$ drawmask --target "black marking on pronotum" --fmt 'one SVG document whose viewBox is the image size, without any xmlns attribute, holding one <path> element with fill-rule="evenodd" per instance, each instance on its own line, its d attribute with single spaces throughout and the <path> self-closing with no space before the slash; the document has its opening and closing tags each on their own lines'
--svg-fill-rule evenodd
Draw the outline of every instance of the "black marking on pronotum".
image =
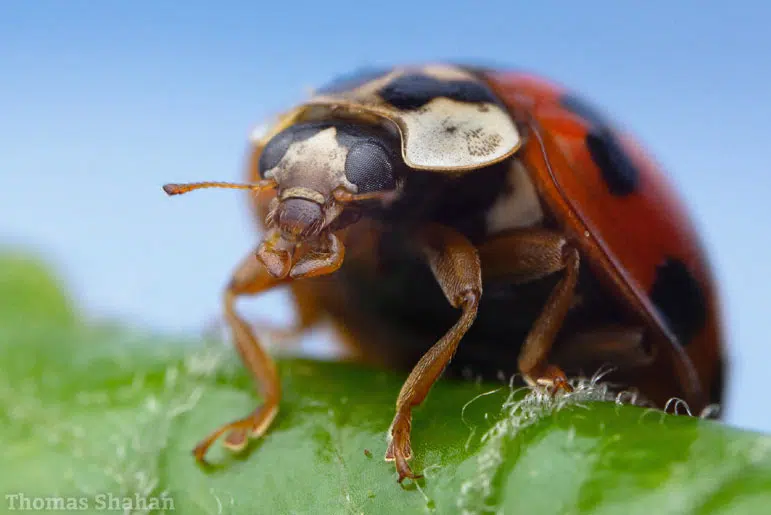
<svg viewBox="0 0 771 515">
<path fill-rule="evenodd" d="M 386 102 L 398 109 L 411 110 L 420 108 L 435 98 L 443 97 L 462 102 L 477 103 L 498 103 L 496 96 L 485 84 L 471 80 L 442 80 L 422 74 L 406 74 L 398 77 L 384 86 L 379 92 L 380 97 Z"/>
<path fill-rule="evenodd" d="M 398 150 L 400 149 L 399 142 L 394 135 L 377 126 L 361 125 L 344 121 L 319 121 L 300 123 L 289 127 L 272 138 L 266 145 L 260 157 L 259 166 L 261 176 L 271 169 L 278 165 L 292 143 L 303 141 L 331 127 L 336 129 L 335 136 L 338 144 L 348 150 L 345 165 L 346 178 L 358 187 L 357 192 L 362 193 L 393 189 L 396 185 L 397 171 L 404 165 Z"/>
<path fill-rule="evenodd" d="M 364 67 L 347 74 L 337 77 L 315 91 L 319 94 L 334 94 L 352 90 L 386 75 L 393 70 L 389 68 Z"/>
<path fill-rule="evenodd" d="M 260 156 L 259 163 L 259 171 L 262 178 L 266 172 L 278 165 L 292 143 L 306 140 L 323 130 L 333 125 L 328 122 L 311 122 L 300 124 L 292 125 L 271 138 L 265 146 Z"/>
<path fill-rule="evenodd" d="M 599 111 L 584 100 L 573 94 L 564 94 L 560 100 L 560 104 L 569 111 L 583 119 L 592 126 L 586 137 L 586 144 L 593 160 L 601 172 L 603 179 L 612 195 L 622 196 L 631 194 L 636 190 L 639 183 L 641 173 L 631 156 L 627 153 L 607 120 Z"/>
<path fill-rule="evenodd" d="M 281 160 L 285 154 L 293 140 L 293 133 L 289 130 L 284 130 L 269 140 L 261 152 L 258 164 L 260 176 L 264 178 L 265 173 L 276 166 Z"/>
<path fill-rule="evenodd" d="M 701 286 L 683 261 L 673 258 L 668 258 L 657 267 L 655 280 L 650 293 L 651 300 L 663 316 L 670 329 L 677 337 L 681 345 L 686 346 L 703 327 L 707 319 L 707 303 L 705 294 Z"/>
</svg>

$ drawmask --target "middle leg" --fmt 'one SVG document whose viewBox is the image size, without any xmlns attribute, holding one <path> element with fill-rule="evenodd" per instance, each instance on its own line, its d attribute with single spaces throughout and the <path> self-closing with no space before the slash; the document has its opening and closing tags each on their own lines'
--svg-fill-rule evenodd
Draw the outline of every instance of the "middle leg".
<svg viewBox="0 0 771 515">
<path fill-rule="evenodd" d="M 526 382 L 532 386 L 544 386 L 559 390 L 572 390 L 563 371 L 549 362 L 549 354 L 573 300 L 578 279 L 580 263 L 579 253 L 562 234 L 544 229 L 526 229 L 512 232 L 498 237 L 482 246 L 479 250 L 485 277 L 507 277 L 515 283 L 526 283 L 561 271 L 565 273 L 553 289 L 540 314 L 533 324 L 519 354 L 518 367 Z"/>
</svg>

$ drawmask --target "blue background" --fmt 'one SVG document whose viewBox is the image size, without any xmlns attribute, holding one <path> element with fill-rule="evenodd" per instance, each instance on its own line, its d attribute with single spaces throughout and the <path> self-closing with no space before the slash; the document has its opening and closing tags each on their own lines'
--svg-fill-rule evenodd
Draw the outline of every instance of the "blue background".
<svg viewBox="0 0 771 515">
<path fill-rule="evenodd" d="M 771 4 L 760 2 L 657 1 L 637 2 L 492 2 L 451 6 L 449 2 L 194 2 L 37 1 L 0 3 L 0 244 L 34 248 L 60 269 L 79 302 L 93 318 L 114 317 L 148 330 L 195 335 L 219 315 L 220 291 L 233 265 L 257 243 L 243 193 L 223 191 L 204 192 L 169 200 L 159 189 L 164 182 L 213 179 L 241 180 L 247 135 L 258 122 L 302 99 L 308 89 L 359 66 L 454 58 L 507 64 L 542 73 L 568 85 L 595 101 L 638 136 L 669 171 L 700 226 L 720 280 L 732 360 L 728 420 L 738 425 L 771 431 L 768 384 L 771 344 L 769 340 L 769 172 L 771 56 Z M 260 298 L 251 309 L 285 321 L 292 319 L 280 292 Z"/>
</svg>

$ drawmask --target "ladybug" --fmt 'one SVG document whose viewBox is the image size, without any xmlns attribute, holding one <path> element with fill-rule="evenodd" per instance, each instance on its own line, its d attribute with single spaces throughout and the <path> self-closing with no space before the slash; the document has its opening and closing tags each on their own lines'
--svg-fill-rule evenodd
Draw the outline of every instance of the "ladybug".
<svg viewBox="0 0 771 515">
<path fill-rule="evenodd" d="M 235 270 L 224 294 L 224 311 L 238 351 L 259 387 L 264 402 L 246 418 L 222 426 L 199 444 L 193 453 L 200 462 L 214 440 L 225 434 L 225 444 L 236 451 L 266 433 L 278 410 L 281 392 L 276 366 L 233 304 L 239 298 L 289 283 L 300 315 L 299 332 L 326 316 L 336 323 L 347 342 L 378 363 L 413 367 L 397 398 L 385 459 L 394 462 L 400 479 L 417 477 L 409 467 L 412 408 L 421 404 L 440 375 L 469 367 L 476 372 L 518 371 L 529 385 L 553 392 L 572 390 L 567 377 L 611 363 L 615 382 L 635 389 L 660 408 L 672 397 L 683 397 L 695 411 L 722 400 L 725 363 L 716 290 L 706 257 L 689 216 L 661 170 L 628 135 L 616 129 L 602 113 L 574 93 L 544 79 L 519 72 L 446 64 L 363 70 L 319 88 L 309 100 L 279 117 L 266 133 L 253 138 L 248 184 L 212 183 L 170 184 L 163 188 L 172 195 L 207 187 L 250 189 L 265 232 L 262 241 Z"/>
</svg>

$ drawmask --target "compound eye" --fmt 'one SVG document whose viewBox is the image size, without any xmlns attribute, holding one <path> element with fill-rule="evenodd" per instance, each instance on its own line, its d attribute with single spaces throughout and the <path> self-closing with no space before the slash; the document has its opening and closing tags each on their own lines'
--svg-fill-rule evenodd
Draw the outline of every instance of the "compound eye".
<svg viewBox="0 0 771 515">
<path fill-rule="evenodd" d="M 293 132 L 291 128 L 281 132 L 270 139 L 263 149 L 259 161 L 259 171 L 260 177 L 264 179 L 266 172 L 277 166 L 286 153 L 294 138 Z"/>
<path fill-rule="evenodd" d="M 348 153 L 345 165 L 346 178 L 358 188 L 358 193 L 368 193 L 378 191 L 391 190 L 395 188 L 393 155 L 381 145 L 368 141 L 355 144 Z"/>
</svg>

